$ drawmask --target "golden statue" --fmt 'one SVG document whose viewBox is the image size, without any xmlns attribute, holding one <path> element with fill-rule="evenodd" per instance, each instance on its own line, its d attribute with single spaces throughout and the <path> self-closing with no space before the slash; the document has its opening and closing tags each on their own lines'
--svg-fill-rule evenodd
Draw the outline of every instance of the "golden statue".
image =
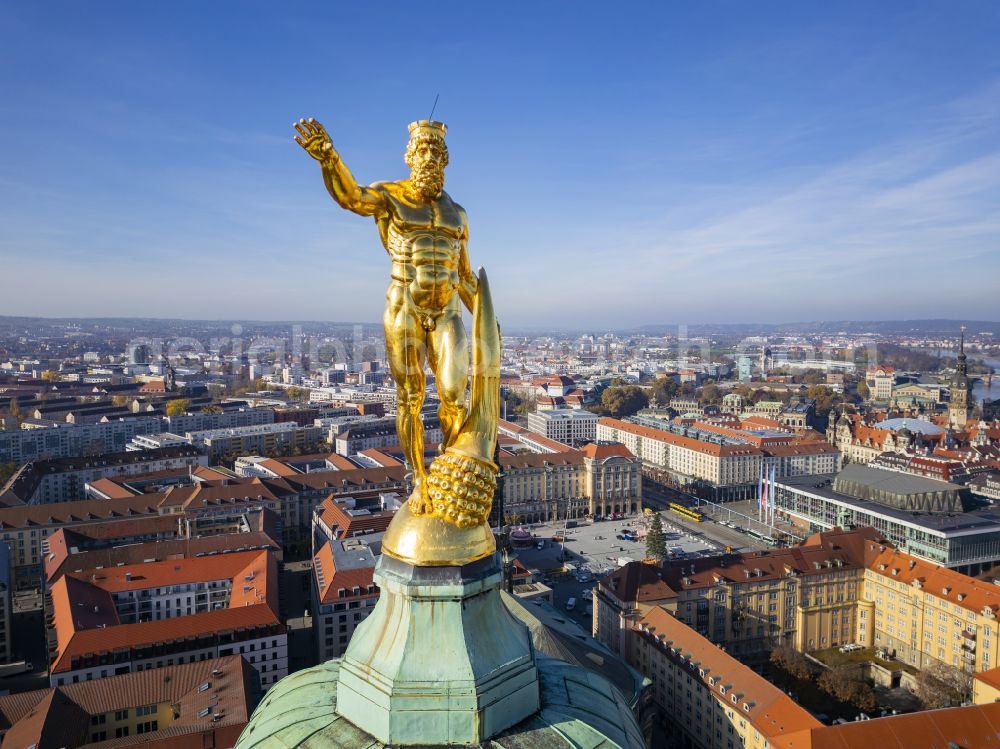
<svg viewBox="0 0 1000 749">
<path fill-rule="evenodd" d="M 323 125 L 312 119 L 296 122 L 297 141 L 320 165 L 328 192 L 341 207 L 364 216 L 373 216 L 392 265 L 383 321 L 389 365 L 397 390 L 397 432 L 415 484 L 407 505 L 395 517 L 382 544 L 384 552 L 413 564 L 447 565 L 464 564 L 489 555 L 496 547 L 487 521 L 498 470 L 492 459 L 496 439 L 499 402 L 500 337 L 485 272 L 473 274 L 467 256 L 468 225 L 465 212 L 443 189 L 448 155 L 445 124 L 424 119 L 411 124 L 405 160 L 411 171 L 409 179 L 360 186 L 344 164 Z M 423 425 L 420 418 L 426 383 L 424 368 L 428 363 L 433 372 L 440 401 L 439 415 L 444 435 L 440 453 L 429 469 L 425 469 Z M 462 317 L 462 304 L 473 313 L 472 376 L 469 380 L 469 344 Z"/>
</svg>

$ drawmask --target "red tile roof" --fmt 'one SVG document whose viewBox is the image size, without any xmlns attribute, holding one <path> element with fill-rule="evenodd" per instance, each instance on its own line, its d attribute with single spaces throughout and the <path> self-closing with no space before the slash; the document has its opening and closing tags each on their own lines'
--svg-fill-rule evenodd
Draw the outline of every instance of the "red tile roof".
<svg viewBox="0 0 1000 749">
<path fill-rule="evenodd" d="M 594 459 L 606 459 L 612 457 L 634 458 L 636 456 L 623 445 L 616 443 L 590 443 L 582 448 L 581 452 L 587 457 Z"/>
<path fill-rule="evenodd" d="M 57 656 L 51 670 L 55 672 L 71 670 L 72 659 L 90 654 L 186 638 L 233 628 L 239 629 L 266 624 L 278 624 L 278 597 L 277 562 L 270 551 L 247 551 L 212 557 L 198 557 L 68 573 L 56 580 L 51 589 L 53 616 L 57 640 Z M 229 608 L 202 613 L 131 624 L 120 624 L 112 593 L 130 590 L 139 590 L 193 582 L 205 582 L 215 580 L 231 580 Z"/>
<path fill-rule="evenodd" d="M 639 622 L 637 636 L 650 639 L 676 662 L 696 665 L 686 671 L 691 677 L 704 683 L 707 688 L 717 695 L 724 686 L 727 696 L 743 695 L 736 705 L 728 705 L 769 740 L 774 741 L 777 737 L 812 728 L 820 728 L 822 724 L 781 690 L 660 607 L 654 607 Z M 709 680 L 718 678 L 713 685 Z"/>
</svg>

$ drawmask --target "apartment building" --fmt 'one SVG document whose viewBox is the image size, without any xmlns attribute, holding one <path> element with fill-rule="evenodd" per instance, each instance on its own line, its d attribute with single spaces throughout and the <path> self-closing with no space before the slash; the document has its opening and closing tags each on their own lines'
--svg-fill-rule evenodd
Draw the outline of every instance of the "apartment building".
<svg viewBox="0 0 1000 749">
<path fill-rule="evenodd" d="M 786 694 L 664 609 L 655 606 L 637 622 L 629 634 L 628 663 L 652 680 L 651 696 L 660 719 L 668 722 L 672 733 L 680 733 L 689 745 L 705 749 L 767 749 L 793 733 L 823 726 L 820 722 Z"/>
<path fill-rule="evenodd" d="M 572 449 L 568 444 L 544 436 L 511 422 L 500 418 L 498 428 L 498 435 L 513 440 L 528 451 L 536 453 L 556 453 L 568 451 Z"/>
<path fill-rule="evenodd" d="M 896 380 L 895 369 L 887 366 L 869 367 L 866 371 L 866 383 L 869 389 L 869 399 L 874 401 L 887 402 L 892 398 L 893 390 Z"/>
<path fill-rule="evenodd" d="M 355 537 L 384 533 L 395 513 L 406 499 L 406 495 L 393 492 L 363 491 L 335 497 L 331 495 L 318 506 L 314 514 L 312 540 L 313 548 L 318 549 L 323 543 Z"/>
<path fill-rule="evenodd" d="M 770 551 L 726 555 L 690 562 L 683 560 L 657 565 L 633 562 L 601 579 L 594 590 L 593 630 L 595 638 L 614 651 L 625 655 L 629 626 L 659 606 L 714 643 L 747 660 L 764 660 L 775 646 L 784 645 L 807 651 L 856 642 L 857 607 L 866 558 L 875 555 L 881 536 L 872 528 L 850 531 L 832 531 L 814 535 L 798 546 Z"/>
<path fill-rule="evenodd" d="M 179 434 L 202 431 L 236 428 L 274 423 L 276 419 L 275 409 L 264 407 L 258 408 L 233 408 L 219 412 L 208 412 L 202 411 L 174 416 L 164 416 L 163 421 L 163 431 Z"/>
<path fill-rule="evenodd" d="M 349 457 L 368 449 L 377 449 L 399 444 L 395 417 L 375 418 L 363 417 L 365 420 L 339 426 L 331 426 L 329 440 L 333 444 L 338 455 Z M 423 421 L 425 444 L 440 442 L 444 438 L 440 422 L 436 416 L 427 416 Z"/>
<path fill-rule="evenodd" d="M 513 455 L 500 454 L 500 465 L 503 473 L 504 513 L 521 522 L 539 522 L 571 518 L 582 518 L 588 515 L 635 514 L 641 510 L 642 489 L 640 461 L 621 444 L 589 444 L 582 449 L 555 453 L 521 453 Z"/>
<path fill-rule="evenodd" d="M 117 539 L 90 536 L 64 528 L 55 532 L 49 539 L 49 552 L 44 559 L 44 578 L 46 587 L 50 588 L 57 579 L 70 571 L 81 572 L 87 570 L 134 565 L 148 562 L 199 557 L 211 557 L 238 552 L 269 550 L 280 563 L 283 553 L 279 536 L 275 534 L 277 523 L 274 514 L 267 510 L 259 510 L 256 514 L 264 523 L 252 523 L 256 527 L 264 526 L 265 530 L 253 530 L 249 527 L 231 532 L 212 535 L 195 535 L 135 543 L 131 538 Z M 101 529 L 101 523 L 91 529 Z"/>
<path fill-rule="evenodd" d="M 665 480 L 683 485 L 699 483 L 710 489 L 717 500 L 755 498 L 762 469 L 774 469 L 777 477 L 804 475 L 836 471 L 840 464 L 838 451 L 832 446 L 817 440 L 809 440 L 782 429 L 763 429 L 740 425 L 739 420 L 733 420 L 731 425 L 720 420 L 692 420 L 669 421 L 653 416 L 640 416 L 629 421 L 601 418 L 597 425 L 597 439 L 622 443 L 642 460 L 646 474 L 657 480 Z"/>
<path fill-rule="evenodd" d="M 916 712 L 826 726 L 773 684 L 659 607 L 640 618 L 629 632 L 629 662 L 653 682 L 650 694 L 655 710 L 652 715 L 680 745 L 703 749 L 829 749 L 851 747 L 905 747 L 909 749 L 939 749 L 946 746 L 967 749 L 996 749 L 996 727 L 1000 719 L 1000 679 L 995 672 L 980 673 L 974 681 L 975 704 L 961 707 Z"/>
<path fill-rule="evenodd" d="M 278 616 L 278 568 L 275 556 L 265 549 L 206 557 L 198 557 L 68 572 L 57 578 L 51 587 L 52 619 L 56 645 L 51 655 L 50 680 L 52 687 L 236 654 L 244 655 L 258 673 L 262 690 L 267 689 L 288 673 L 287 633 Z"/>
<path fill-rule="evenodd" d="M 12 635 L 11 624 L 13 597 L 13 590 L 10 577 L 9 549 L 5 543 L 0 542 L 0 662 L 5 663 L 11 661 L 11 641 Z"/>
<path fill-rule="evenodd" d="M 282 422 L 224 429 L 190 432 L 185 435 L 189 442 L 204 449 L 212 462 L 224 459 L 232 459 L 240 455 L 253 454 L 270 455 L 284 451 L 288 453 L 297 450 L 307 452 L 314 450 L 326 437 L 323 428 L 312 426 L 302 427 L 293 422 Z"/>
<path fill-rule="evenodd" d="M 886 650 L 890 655 L 921 670 L 938 663 L 976 672 L 990 670 L 1000 665 L 1000 587 L 993 583 L 977 580 L 885 545 L 866 569 L 858 614 L 858 643 Z"/>
<path fill-rule="evenodd" d="M 313 581 L 311 593 L 317 656 L 319 662 L 342 656 L 358 624 L 370 614 L 378 601 L 379 590 L 372 579 L 380 549 L 381 534 L 374 537 L 356 537 L 329 540 L 322 544 L 313 559 Z"/>
<path fill-rule="evenodd" d="M 182 747 L 226 747 L 234 745 L 261 697 L 255 671 L 243 657 L 233 656 L 108 677 L 99 681 L 87 681 L 24 693 L 0 696 L 0 745 L 6 749 L 42 748 L 53 745 L 51 737 L 56 734 L 59 748 L 74 749 L 96 745 L 121 747 L 141 744 L 152 749 L 172 749 Z"/>
<path fill-rule="evenodd" d="M 587 442 L 593 442 L 596 438 L 596 426 L 599 418 L 596 414 L 582 409 L 564 408 L 537 411 L 527 415 L 527 425 L 529 430 L 547 438 L 572 445 L 577 445 Z"/>
<path fill-rule="evenodd" d="M 678 483 L 685 484 L 704 482 L 718 488 L 745 487 L 749 498 L 749 486 L 755 489 L 765 453 L 759 448 L 734 440 L 728 443 L 706 441 L 681 433 L 675 433 L 635 423 L 605 417 L 598 421 L 596 435 L 598 440 L 621 443 L 642 460 L 643 464 L 654 471 L 665 474 Z"/>
<path fill-rule="evenodd" d="M 207 457 L 189 444 L 140 452 L 126 451 L 95 456 L 44 460 L 25 464 L 0 491 L 0 499 L 7 503 L 41 504 L 86 499 L 86 484 L 107 477 L 119 478 L 175 469 L 207 466 Z"/>
<path fill-rule="evenodd" d="M 127 443 L 137 435 L 162 431 L 162 420 L 160 416 L 140 414 L 93 424 L 59 424 L 30 429 L 0 430 L 0 463 L 22 464 L 39 460 L 75 457 L 119 452 L 124 450 Z"/>
</svg>

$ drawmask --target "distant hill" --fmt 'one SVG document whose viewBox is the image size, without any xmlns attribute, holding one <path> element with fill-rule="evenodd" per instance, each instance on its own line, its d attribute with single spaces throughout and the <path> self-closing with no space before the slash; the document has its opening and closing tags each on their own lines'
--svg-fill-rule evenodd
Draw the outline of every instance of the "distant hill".
<svg viewBox="0 0 1000 749">
<path fill-rule="evenodd" d="M 1000 322 L 941 319 L 921 320 L 857 321 L 821 321 L 772 324 L 756 323 L 722 324 L 691 324 L 686 327 L 689 335 L 719 334 L 744 336 L 784 334 L 789 335 L 803 335 L 841 332 L 852 335 L 868 333 L 880 335 L 958 335 L 962 325 L 966 326 L 968 335 L 987 333 L 1000 337 Z M 668 335 L 677 333 L 677 325 L 661 325 L 641 325 L 633 331 L 650 335 Z"/>
</svg>

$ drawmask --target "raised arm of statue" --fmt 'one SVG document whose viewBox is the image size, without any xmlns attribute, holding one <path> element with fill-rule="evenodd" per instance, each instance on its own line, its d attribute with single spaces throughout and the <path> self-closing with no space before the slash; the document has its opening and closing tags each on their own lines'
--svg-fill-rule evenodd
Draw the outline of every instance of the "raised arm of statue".
<svg viewBox="0 0 1000 749">
<path fill-rule="evenodd" d="M 318 122 L 311 118 L 293 124 L 299 135 L 293 138 L 306 152 L 320 163 L 325 184 L 329 193 L 340 206 L 360 215 L 371 216 L 380 213 L 383 207 L 385 198 L 378 190 L 359 185 L 342 161 L 324 127 Z"/>
</svg>

